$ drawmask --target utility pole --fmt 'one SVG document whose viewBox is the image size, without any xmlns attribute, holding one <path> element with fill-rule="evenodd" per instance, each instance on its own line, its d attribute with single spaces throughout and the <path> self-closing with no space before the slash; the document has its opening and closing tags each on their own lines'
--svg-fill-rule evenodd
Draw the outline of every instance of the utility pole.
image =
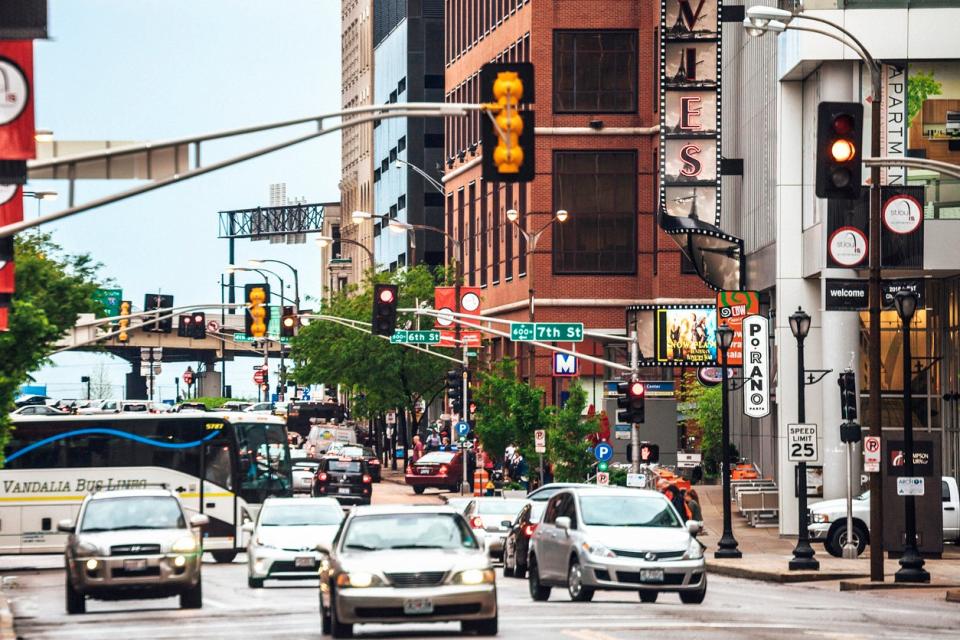
<svg viewBox="0 0 960 640">
<path fill-rule="evenodd" d="M 632 422 L 631 427 L 631 452 L 632 458 L 631 469 L 632 473 L 636 474 L 640 472 L 640 428 L 638 422 Z M 639 378 L 639 350 L 638 335 L 636 330 L 632 330 L 630 334 L 630 354 L 631 382 L 636 382 Z"/>
<path fill-rule="evenodd" d="M 462 346 L 462 396 L 461 421 L 469 423 L 470 416 L 468 403 L 469 375 L 468 368 L 469 364 L 468 347 L 465 343 Z M 463 486 L 468 484 L 467 466 L 467 460 L 468 452 L 466 446 L 466 440 L 464 440 L 462 447 L 462 458 L 463 480 L 461 487 L 461 496 L 464 491 Z M 459 305 L 459 293 L 457 299 Z M 460 327 L 458 322 L 457 327 Z"/>
</svg>

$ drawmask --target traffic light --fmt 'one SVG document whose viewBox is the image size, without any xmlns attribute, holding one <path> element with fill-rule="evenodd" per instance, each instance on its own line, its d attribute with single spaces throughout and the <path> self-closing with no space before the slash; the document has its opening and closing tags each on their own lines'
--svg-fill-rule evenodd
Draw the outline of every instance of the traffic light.
<svg viewBox="0 0 960 640">
<path fill-rule="evenodd" d="M 375 284 L 373 294 L 373 305 L 372 332 L 375 335 L 390 336 L 394 335 L 397 316 L 398 292 L 398 285 L 387 284 Z"/>
<path fill-rule="evenodd" d="M 280 336 L 290 338 L 295 337 L 298 324 L 298 317 L 293 306 L 284 306 L 281 320 L 280 331 Z"/>
<path fill-rule="evenodd" d="M 270 300 L 270 290 L 268 282 L 260 284 L 245 284 L 245 298 L 247 305 L 247 312 L 245 316 L 245 331 L 248 336 L 254 338 L 263 338 L 266 334 L 270 316 L 269 304 Z"/>
<path fill-rule="evenodd" d="M 521 105 L 534 103 L 534 69 L 532 63 L 491 63 L 483 66 L 480 73 L 481 99 L 486 112 L 481 117 L 482 127 L 483 159 L 482 172 L 485 180 L 496 182 L 530 182 L 535 176 L 535 115 L 533 111 L 520 109 Z"/>
<path fill-rule="evenodd" d="M 860 199 L 862 176 L 863 106 L 855 102 L 821 102 L 818 106 L 818 117 L 816 171 L 816 196 L 821 198 L 842 199 Z"/>
<path fill-rule="evenodd" d="M 628 391 L 629 395 L 630 411 L 633 423 L 641 423 L 645 422 L 645 385 L 642 381 L 635 381 L 630 382 Z"/>
<path fill-rule="evenodd" d="M 191 314 L 179 315 L 177 331 L 177 337 L 184 337 L 188 338 L 193 337 L 193 315 Z"/>
<path fill-rule="evenodd" d="M 856 377 L 854 371 L 848 369 L 839 374 L 838 380 L 838 384 L 840 388 L 841 402 L 841 416 L 844 422 L 854 422 L 857 418 L 857 406 Z"/>
<path fill-rule="evenodd" d="M 206 327 L 205 312 L 194 312 L 192 316 L 192 337 L 195 339 L 206 339 Z"/>
<path fill-rule="evenodd" d="M 144 325 L 143 330 L 146 331 L 164 333 L 172 333 L 173 327 L 173 318 L 170 312 L 174 305 L 174 296 L 166 294 L 146 294 L 144 302 L 144 311 L 158 311 L 156 317 L 161 318 L 159 321 Z M 144 322 L 152 319 L 145 317 Z"/>
<path fill-rule="evenodd" d="M 129 341 L 129 336 L 126 329 L 130 326 L 130 321 L 126 316 L 130 315 L 132 307 L 132 303 L 129 301 L 121 301 L 120 308 L 120 313 L 121 317 L 118 322 L 118 326 L 120 331 L 117 336 L 117 340 L 124 343 Z"/>
<path fill-rule="evenodd" d="M 462 410 L 462 378 L 459 370 L 449 370 L 446 374 L 446 391 L 454 413 L 460 414 Z"/>
<path fill-rule="evenodd" d="M 617 423 L 626 423 L 633 424 L 632 414 L 630 410 L 630 401 L 628 396 L 629 390 L 629 382 L 617 382 Z"/>
</svg>

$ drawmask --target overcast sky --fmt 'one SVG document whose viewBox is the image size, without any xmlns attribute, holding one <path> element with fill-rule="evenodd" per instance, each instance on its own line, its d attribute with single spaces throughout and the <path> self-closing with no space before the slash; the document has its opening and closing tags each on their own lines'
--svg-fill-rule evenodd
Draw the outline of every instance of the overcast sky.
<svg viewBox="0 0 960 640">
<path fill-rule="evenodd" d="M 57 140 L 158 140 L 335 111 L 340 102 L 340 3 L 333 0 L 52 0 L 49 4 L 49 40 L 35 43 L 36 120 L 38 129 L 52 129 Z M 319 202 L 339 200 L 340 138 L 335 134 L 114 205 L 103 207 L 46 227 L 69 253 L 90 252 L 138 309 L 146 292 L 173 293 L 177 305 L 220 301 L 219 277 L 227 260 L 227 242 L 217 238 L 217 212 L 269 204 L 269 184 L 286 181 L 288 196 Z M 126 362 L 105 355 L 70 353 L 54 357 L 55 364 L 33 374 L 53 397 L 80 397 L 80 378 L 103 364 L 113 380 L 116 397 L 122 397 Z M 300 269 L 301 297 L 320 295 L 319 251 L 312 241 L 298 247 L 238 241 L 238 263 L 253 258 L 278 258 Z M 203 162 L 215 161 L 310 131 L 302 126 L 203 146 Z M 227 367 L 235 396 L 255 396 L 251 359 Z M 76 203 L 125 189 L 136 183 L 125 181 L 87 181 L 78 183 Z M 66 208 L 66 181 L 32 181 L 27 187 L 60 191 L 59 201 L 42 203 L 42 214 Z M 181 375 L 184 363 L 164 367 L 157 398 L 173 398 L 173 377 Z M 24 213 L 29 218 L 38 214 L 37 202 L 27 199 Z"/>
</svg>

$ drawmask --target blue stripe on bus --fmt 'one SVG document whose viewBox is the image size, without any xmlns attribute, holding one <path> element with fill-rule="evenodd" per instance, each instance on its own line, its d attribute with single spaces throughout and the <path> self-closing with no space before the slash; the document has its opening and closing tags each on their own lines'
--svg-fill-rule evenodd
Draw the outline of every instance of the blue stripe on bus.
<svg viewBox="0 0 960 640">
<path fill-rule="evenodd" d="M 200 440 L 178 443 L 161 442 L 153 440 L 134 434 L 118 430 L 105 428 L 89 428 L 66 432 L 44 439 L 23 448 L 6 457 L 6 461 L 9 462 L 38 448 L 62 439 L 91 434 L 109 435 L 127 439 L 151 446 L 169 449 L 184 449 L 198 446 L 215 437 L 220 431 L 214 431 Z"/>
</svg>

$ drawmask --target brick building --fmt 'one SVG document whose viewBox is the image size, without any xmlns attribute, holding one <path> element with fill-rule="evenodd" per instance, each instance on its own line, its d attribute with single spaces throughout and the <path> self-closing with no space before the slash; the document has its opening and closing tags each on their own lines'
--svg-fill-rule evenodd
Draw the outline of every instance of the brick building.
<svg viewBox="0 0 960 640">
<path fill-rule="evenodd" d="M 446 101 L 479 102 L 479 69 L 487 62 L 530 61 L 536 68 L 536 180 L 526 185 L 492 184 L 481 180 L 480 114 L 446 121 L 445 138 L 446 229 L 465 244 L 465 284 L 484 287 L 484 314 L 507 319 L 528 320 L 528 290 L 535 289 L 537 321 L 580 321 L 594 331 L 623 334 L 626 305 L 711 299 L 712 295 L 657 223 L 659 83 L 656 33 L 659 22 L 659 3 L 630 0 L 445 0 Z M 537 350 L 535 377 L 553 403 L 562 387 L 552 384 L 552 354 Z M 487 346 L 489 358 L 516 357 L 525 377 L 528 373 L 527 357 L 517 344 L 496 338 Z M 601 367 L 581 362 L 580 374 L 585 387 L 597 401 L 602 394 L 602 381 L 614 376 Z M 577 351 L 626 359 L 622 343 L 588 340 L 576 346 Z M 531 235 L 546 226 L 532 253 L 521 229 Z M 570 212 L 566 223 L 549 223 L 560 208 Z M 506 218 L 510 208 L 520 212 L 516 225 Z"/>
</svg>

